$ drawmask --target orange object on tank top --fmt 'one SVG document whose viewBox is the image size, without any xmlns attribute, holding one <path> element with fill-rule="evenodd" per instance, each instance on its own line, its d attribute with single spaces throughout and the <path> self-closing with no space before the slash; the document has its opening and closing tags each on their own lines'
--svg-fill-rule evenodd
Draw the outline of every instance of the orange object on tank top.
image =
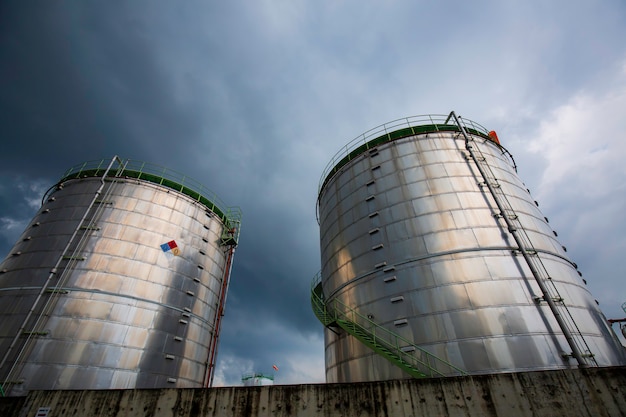
<svg viewBox="0 0 626 417">
<path fill-rule="evenodd" d="M 493 141 L 498 144 L 500 144 L 498 137 L 495 131 L 490 131 L 489 134 L 488 134 L 492 141 Z"/>
</svg>

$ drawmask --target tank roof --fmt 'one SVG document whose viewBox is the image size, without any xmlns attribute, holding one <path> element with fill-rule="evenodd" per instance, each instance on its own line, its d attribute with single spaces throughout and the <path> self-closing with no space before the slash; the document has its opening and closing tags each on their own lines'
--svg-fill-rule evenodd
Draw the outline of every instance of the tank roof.
<svg viewBox="0 0 626 417">
<path fill-rule="evenodd" d="M 59 182 L 60 183 L 73 179 L 77 179 L 89 177 L 100 177 L 106 174 L 109 177 L 135 178 L 157 184 L 171 189 L 186 195 L 201 203 L 209 210 L 218 216 L 224 223 L 226 227 L 230 228 L 240 224 L 242 215 L 239 207 L 230 207 L 225 205 L 216 194 L 195 180 L 175 171 L 160 166 L 139 161 L 125 160 L 119 170 L 112 169 L 106 172 L 110 162 L 109 158 L 100 160 L 88 161 L 74 166 L 67 170 Z"/>
<path fill-rule="evenodd" d="M 332 176 L 346 164 L 366 151 L 382 144 L 413 135 L 443 131 L 459 131 L 458 126 L 452 122 L 447 124 L 448 115 L 417 115 L 394 120 L 371 129 L 356 137 L 335 154 L 324 170 L 319 183 L 318 196 Z M 468 119 L 460 118 L 468 132 L 492 140 L 489 136 L 489 131 L 479 124 Z"/>
</svg>

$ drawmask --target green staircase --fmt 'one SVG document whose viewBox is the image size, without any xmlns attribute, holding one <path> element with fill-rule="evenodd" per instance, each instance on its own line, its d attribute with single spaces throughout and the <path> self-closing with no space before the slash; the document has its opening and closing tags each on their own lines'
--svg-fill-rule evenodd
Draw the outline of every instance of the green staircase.
<svg viewBox="0 0 626 417">
<path fill-rule="evenodd" d="M 413 377 L 418 378 L 458 375 L 467 375 L 466 372 L 439 358 L 427 351 L 417 346 L 410 341 L 375 323 L 369 318 L 358 313 L 354 309 L 335 299 L 327 301 L 324 296 L 320 276 L 319 274 L 313 281 L 311 296 L 311 303 L 315 315 L 325 327 L 342 329 Z"/>
</svg>

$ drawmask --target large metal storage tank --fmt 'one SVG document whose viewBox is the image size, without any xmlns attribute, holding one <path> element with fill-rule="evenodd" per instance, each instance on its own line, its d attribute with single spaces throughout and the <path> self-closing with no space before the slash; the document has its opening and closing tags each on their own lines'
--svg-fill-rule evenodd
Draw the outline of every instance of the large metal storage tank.
<svg viewBox="0 0 626 417">
<path fill-rule="evenodd" d="M 321 242 L 322 273 L 313 281 L 312 302 L 315 313 L 325 326 L 326 378 L 328 382 L 353 382 L 427 376 L 441 376 L 626 364 L 623 350 L 578 271 L 518 175 L 512 155 L 499 144 L 496 134 L 451 112 L 450 116 L 420 116 L 397 120 L 364 133 L 342 149 L 327 166 L 320 183 L 318 202 Z"/>
<path fill-rule="evenodd" d="M 55 389 L 112 389 L 210 386 L 213 374 L 219 330 L 241 218 L 239 209 L 224 206 L 215 195 L 199 184 L 176 172 L 134 161 L 123 161 L 116 157 L 111 160 L 90 162 L 72 168 L 45 194 L 42 206 L 0 267 L 0 380 L 5 395 L 20 395 L 30 390 Z"/>
</svg>

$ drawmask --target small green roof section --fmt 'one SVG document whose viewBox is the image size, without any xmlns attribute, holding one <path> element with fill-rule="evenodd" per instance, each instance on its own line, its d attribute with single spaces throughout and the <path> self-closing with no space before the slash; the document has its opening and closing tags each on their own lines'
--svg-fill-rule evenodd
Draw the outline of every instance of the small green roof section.
<svg viewBox="0 0 626 417">
<path fill-rule="evenodd" d="M 202 204 L 209 210 L 219 217 L 227 228 L 236 228 L 235 241 L 238 241 L 239 230 L 242 214 L 239 207 L 229 207 L 224 204 L 215 193 L 205 187 L 200 183 L 193 179 L 175 171 L 160 166 L 138 161 L 116 159 L 120 163 L 109 170 L 112 163 L 110 159 L 105 159 L 85 162 L 75 166 L 66 171 L 59 183 L 74 179 L 78 179 L 90 177 L 101 177 L 105 175 L 109 177 L 134 178 L 157 184 L 184 194 Z"/>
<path fill-rule="evenodd" d="M 418 115 L 395 120 L 373 128 L 355 138 L 337 152 L 325 168 L 321 177 L 318 190 L 318 196 L 330 180 L 342 167 L 368 150 L 385 143 L 418 134 L 433 133 L 443 131 L 461 131 L 453 120 L 446 123 L 448 115 Z M 468 119 L 460 118 L 467 132 L 480 136 L 491 141 L 488 130 L 482 126 Z"/>
<path fill-rule="evenodd" d="M 245 373 L 247 374 L 243 374 L 241 381 L 244 382 L 248 380 L 256 378 L 265 379 L 273 381 L 274 380 L 274 376 L 269 374 L 259 373 Z"/>
</svg>

